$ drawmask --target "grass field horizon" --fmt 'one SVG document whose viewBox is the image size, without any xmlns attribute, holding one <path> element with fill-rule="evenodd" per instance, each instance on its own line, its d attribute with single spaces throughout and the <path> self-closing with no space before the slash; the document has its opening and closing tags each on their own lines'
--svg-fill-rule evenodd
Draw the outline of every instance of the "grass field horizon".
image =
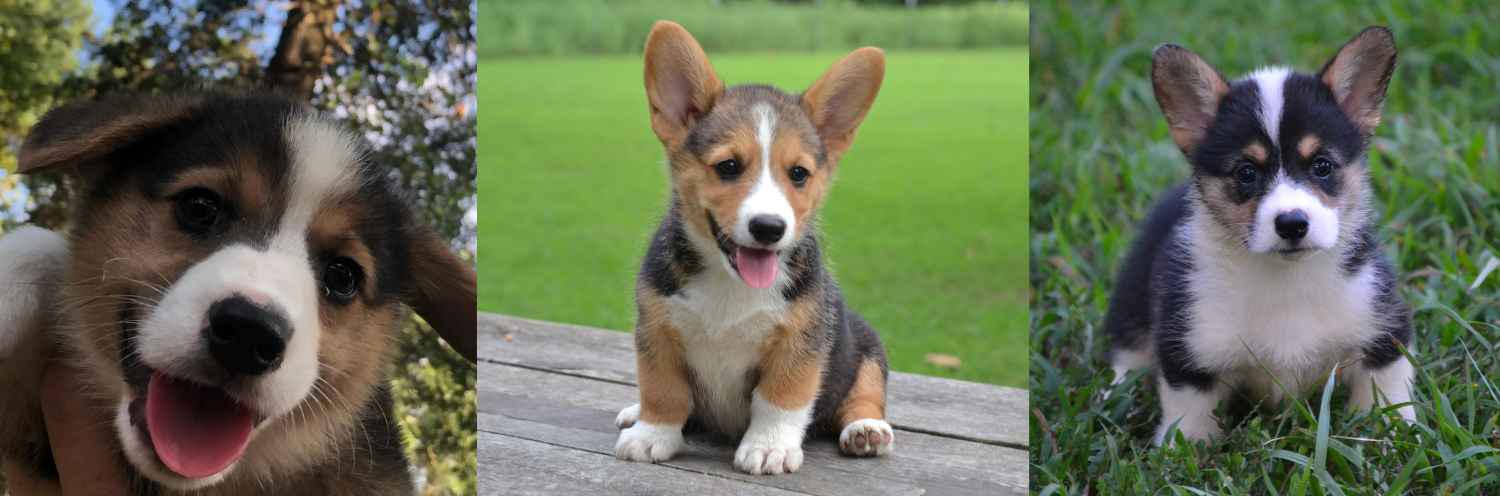
<svg viewBox="0 0 1500 496">
<path fill-rule="evenodd" d="M 886 81 L 850 152 L 842 160 L 819 220 L 826 257 L 851 307 L 863 314 L 881 332 L 894 370 L 1020 387 L 1026 384 L 1026 163 L 1026 49 L 1018 48 L 969 51 L 888 51 Z M 650 129 L 638 55 L 483 60 L 480 65 L 480 105 L 502 105 L 480 122 L 480 310 L 625 331 L 634 324 L 633 284 L 638 263 L 671 194 L 661 146 Z M 708 54 L 726 84 L 770 83 L 792 92 L 802 91 L 846 52 Z M 923 361 L 926 353 L 946 353 L 964 360 L 959 370 L 941 369 Z"/>
</svg>

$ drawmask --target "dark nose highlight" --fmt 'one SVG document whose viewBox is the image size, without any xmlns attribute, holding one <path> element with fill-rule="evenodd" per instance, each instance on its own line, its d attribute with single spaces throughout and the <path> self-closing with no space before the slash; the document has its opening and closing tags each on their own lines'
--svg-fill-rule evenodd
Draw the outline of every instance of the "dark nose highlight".
<svg viewBox="0 0 1500 496">
<path fill-rule="evenodd" d="M 748 228 L 753 238 L 760 243 L 775 243 L 781 239 L 786 228 L 786 223 L 778 217 L 764 215 L 754 217 L 750 220 Z"/>
<path fill-rule="evenodd" d="M 1275 228 L 1276 232 L 1282 239 L 1295 242 L 1305 237 L 1308 230 L 1308 220 L 1306 214 L 1300 210 L 1294 210 L 1290 212 L 1278 214 L 1274 220 Z"/>
<path fill-rule="evenodd" d="M 280 366 L 292 329 L 286 318 L 278 311 L 257 305 L 242 296 L 237 295 L 215 303 L 208 311 L 209 326 L 203 331 L 210 353 L 216 362 L 229 374 L 241 376 L 258 376 L 275 370 Z"/>
</svg>

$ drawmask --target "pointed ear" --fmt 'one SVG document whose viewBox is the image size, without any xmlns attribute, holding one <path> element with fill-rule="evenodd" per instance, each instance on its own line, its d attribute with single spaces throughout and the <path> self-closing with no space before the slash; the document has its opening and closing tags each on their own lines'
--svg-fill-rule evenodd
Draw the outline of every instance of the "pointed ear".
<svg viewBox="0 0 1500 496">
<path fill-rule="evenodd" d="M 1381 26 L 1372 26 L 1361 32 L 1343 46 L 1333 58 L 1328 61 L 1318 75 L 1319 80 L 1329 87 L 1344 113 L 1367 135 L 1372 134 L 1380 122 L 1381 110 L 1394 69 L 1396 50 L 1394 39 L 1390 30 Z"/>
<path fill-rule="evenodd" d="M 33 174 L 61 168 L 86 165 L 145 138 L 152 133 L 186 119 L 203 99 L 199 95 L 139 95 L 131 97 L 68 104 L 50 111 L 30 130 L 21 147 L 17 172 Z"/>
<path fill-rule="evenodd" d="M 437 237 L 423 226 L 414 230 L 416 234 L 412 254 L 410 295 L 408 304 L 460 355 L 472 362 L 476 362 L 477 302 L 477 275 Z"/>
<path fill-rule="evenodd" d="M 865 47 L 851 53 L 836 63 L 800 97 L 802 104 L 820 134 L 830 163 L 836 163 L 852 144 L 858 126 L 866 116 L 878 94 L 883 81 L 885 66 L 882 50 L 872 47 Z"/>
<path fill-rule="evenodd" d="M 1190 153 L 1216 118 L 1219 103 L 1228 91 L 1228 84 L 1222 74 L 1214 67 L 1192 52 L 1178 45 L 1167 44 L 1154 49 L 1151 76 L 1155 97 L 1169 125 L 1172 139 L 1185 154 Z"/>
<path fill-rule="evenodd" d="M 683 140 L 701 117 L 705 115 L 724 91 L 724 86 L 713 70 L 703 50 L 689 33 L 679 25 L 669 21 L 659 21 L 648 36 L 645 48 L 644 80 L 651 114 L 652 130 L 665 145 Z"/>
</svg>

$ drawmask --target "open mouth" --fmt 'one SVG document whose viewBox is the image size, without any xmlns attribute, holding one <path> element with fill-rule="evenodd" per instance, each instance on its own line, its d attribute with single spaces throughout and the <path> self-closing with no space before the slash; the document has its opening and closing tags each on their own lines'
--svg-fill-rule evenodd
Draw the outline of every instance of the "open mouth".
<svg viewBox="0 0 1500 496">
<path fill-rule="evenodd" d="M 216 475 L 238 460 L 247 446 L 254 428 L 261 420 L 251 409 L 232 398 L 223 389 L 199 384 L 154 371 L 144 364 L 136 348 L 138 334 L 135 305 L 127 304 L 121 315 L 122 337 L 120 344 L 123 373 L 136 398 L 128 405 L 130 425 L 136 429 L 139 439 L 154 451 L 159 461 L 171 471 L 185 477 L 197 479 Z"/>
<path fill-rule="evenodd" d="M 708 220 L 711 232 L 719 248 L 727 258 L 731 266 L 741 278 L 749 285 L 754 288 L 763 289 L 771 287 L 775 280 L 779 266 L 779 257 L 777 251 L 746 247 L 734 243 L 729 236 L 723 233 L 710 213 Z"/>
</svg>

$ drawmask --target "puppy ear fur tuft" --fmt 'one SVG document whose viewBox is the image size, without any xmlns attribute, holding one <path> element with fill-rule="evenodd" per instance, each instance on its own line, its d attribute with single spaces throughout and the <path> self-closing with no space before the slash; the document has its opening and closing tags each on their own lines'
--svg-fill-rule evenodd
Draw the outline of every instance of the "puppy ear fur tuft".
<svg viewBox="0 0 1500 496">
<path fill-rule="evenodd" d="M 1216 117 L 1219 104 L 1228 91 L 1228 83 L 1219 71 L 1196 54 L 1178 45 L 1168 44 L 1154 49 L 1151 76 L 1155 97 L 1169 125 L 1172 139 L 1185 154 L 1190 154 Z"/>
<path fill-rule="evenodd" d="M 868 114 L 882 86 L 885 67 L 883 52 L 875 47 L 866 47 L 856 50 L 834 64 L 800 98 L 802 104 L 822 138 L 830 163 L 836 163 L 851 146 L 858 126 Z"/>
<path fill-rule="evenodd" d="M 1381 110 L 1394 69 L 1396 50 L 1393 34 L 1389 29 L 1381 26 L 1371 26 L 1354 37 L 1341 48 L 1336 55 L 1327 62 L 1318 75 L 1319 80 L 1329 87 L 1345 114 L 1367 135 L 1373 134 L 1381 119 Z"/>
<path fill-rule="evenodd" d="M 155 131 L 182 121 L 190 116 L 193 110 L 203 99 L 200 95 L 142 95 L 68 104 L 51 110 L 30 130 L 20 149 L 17 172 L 33 174 L 69 167 L 84 166 L 145 138 Z"/>
<path fill-rule="evenodd" d="M 446 244 L 425 227 L 417 227 L 413 245 L 409 305 L 460 355 L 472 362 L 477 361 L 477 275 L 459 257 L 451 252 Z"/>
<path fill-rule="evenodd" d="M 663 144 L 669 145 L 682 141 L 725 91 L 724 85 L 714 71 L 701 47 L 689 33 L 679 25 L 668 21 L 658 21 L 646 40 L 644 63 L 644 81 L 649 104 L 652 129 Z"/>
</svg>

